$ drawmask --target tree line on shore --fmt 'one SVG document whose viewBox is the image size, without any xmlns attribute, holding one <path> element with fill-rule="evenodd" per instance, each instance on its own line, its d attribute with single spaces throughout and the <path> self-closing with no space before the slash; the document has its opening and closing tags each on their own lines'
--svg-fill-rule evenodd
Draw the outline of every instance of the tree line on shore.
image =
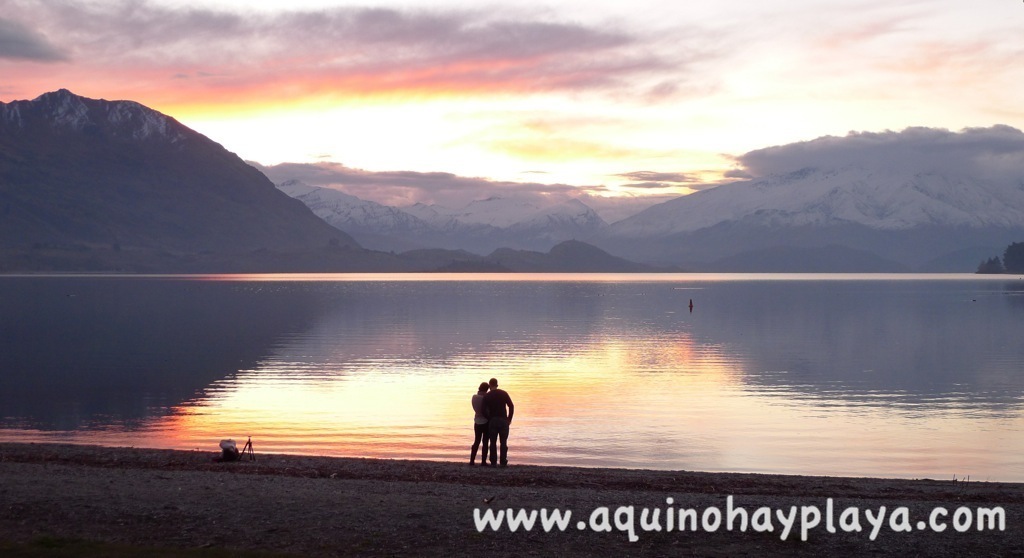
<svg viewBox="0 0 1024 558">
<path fill-rule="evenodd" d="M 1024 242 L 1014 242 L 1005 249 L 1002 259 L 997 256 L 983 261 L 979 263 L 976 273 L 983 274 L 988 274 L 1011 273 L 1017 274 L 1024 273 Z"/>
</svg>

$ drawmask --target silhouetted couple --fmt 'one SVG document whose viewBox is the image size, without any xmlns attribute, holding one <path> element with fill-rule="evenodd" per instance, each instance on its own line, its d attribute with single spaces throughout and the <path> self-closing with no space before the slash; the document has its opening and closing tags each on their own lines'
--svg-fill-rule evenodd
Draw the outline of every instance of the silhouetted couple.
<svg viewBox="0 0 1024 558">
<path fill-rule="evenodd" d="M 508 393 L 498 387 L 498 381 L 493 378 L 487 383 L 481 383 L 477 394 L 472 397 L 472 405 L 475 412 L 474 424 L 475 438 L 471 451 L 470 465 L 474 463 L 482 439 L 483 441 L 483 451 L 481 455 L 481 466 L 486 464 L 489 450 L 490 462 L 491 466 L 507 466 L 507 440 L 509 433 L 509 428 L 514 412 L 514 405 Z M 497 444 L 500 439 L 500 463 L 498 459 Z"/>
</svg>

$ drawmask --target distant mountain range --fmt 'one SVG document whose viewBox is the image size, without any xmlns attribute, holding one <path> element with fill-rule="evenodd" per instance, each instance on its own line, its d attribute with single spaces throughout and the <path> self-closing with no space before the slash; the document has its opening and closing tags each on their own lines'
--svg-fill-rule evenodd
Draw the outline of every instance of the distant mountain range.
<svg viewBox="0 0 1024 558">
<path fill-rule="evenodd" d="M 542 250 L 558 242 L 572 239 L 590 242 L 613 254 L 629 254 L 635 261 L 699 271 L 856 272 L 973 271 L 980 261 L 1001 253 L 1008 243 L 1024 240 L 1024 133 L 1009 127 L 997 126 L 958 133 L 929 129 L 832 137 L 753 152 L 745 156 L 752 167 L 764 167 L 764 176 L 716 186 L 662 203 L 609 225 L 578 199 L 544 208 L 499 198 L 488 198 L 458 209 L 419 205 L 405 208 L 387 207 L 329 189 L 287 183 L 279 186 L 311 207 L 319 215 L 366 244 L 385 249 L 440 247 L 487 254 L 499 246 Z"/>
<path fill-rule="evenodd" d="M 981 260 L 1001 252 L 1011 241 L 1024 239 L 1024 161 L 1006 172 L 994 173 L 953 155 L 952 160 L 938 168 L 909 161 L 889 166 L 869 160 L 837 166 L 807 167 L 788 173 L 723 185 L 659 204 L 614 224 L 591 240 L 612 252 L 627 253 L 642 261 L 662 262 L 715 271 L 973 271 Z M 1024 154 L 1024 135 L 1018 131 L 996 130 L 1017 139 Z"/>
<path fill-rule="evenodd" d="M 487 254 L 499 248 L 531 250 L 547 250 L 561 241 L 593 237 L 608 224 L 592 209 L 576 199 L 543 207 L 519 200 L 494 197 L 474 201 L 464 207 L 454 209 L 436 205 L 418 204 L 403 208 L 387 206 L 358 198 L 335 189 L 311 186 L 294 179 L 278 184 L 279 189 L 304 203 L 317 215 L 332 225 L 350 234 L 366 247 L 382 250 L 405 251 L 413 249 L 434 248 L 470 251 L 479 254 Z"/>
<path fill-rule="evenodd" d="M 517 208 L 527 218 L 506 222 L 503 206 L 496 200 L 482 200 L 469 212 L 445 214 L 442 208 L 414 208 L 420 216 L 357 199 L 337 191 L 326 191 L 293 183 L 275 187 L 266 176 L 220 145 L 167 116 L 132 101 L 89 100 L 62 89 L 31 100 L 0 103 L 0 272 L 26 271 L 231 272 L 316 271 L 466 271 L 496 269 L 519 271 L 607 271 L 625 269 L 647 270 L 582 243 L 563 245 L 545 254 L 510 251 L 499 259 L 446 250 L 402 254 L 366 249 L 342 229 L 349 227 L 360 232 L 385 231 L 392 237 L 416 239 L 448 226 L 452 236 L 493 230 L 496 236 L 515 229 L 540 237 L 550 233 L 541 226 L 528 233 L 529 223 L 551 222 L 553 231 L 562 225 L 562 210 Z M 431 245 L 410 239 L 409 246 Z M 313 207 L 313 211 L 281 190 Z"/>
<path fill-rule="evenodd" d="M 738 159 L 756 177 L 705 189 L 651 207 L 610 225 L 579 199 L 544 205 L 513 198 L 487 197 L 454 209 L 437 205 L 389 206 L 291 179 L 278 185 L 220 145 L 167 116 L 134 102 L 86 99 L 63 89 L 31 100 L 0 103 L 0 271 L 126 270 L 130 271 L 638 271 L 681 269 L 695 271 L 803 271 L 808 272 L 973 271 L 981 260 L 1000 254 L 1009 243 L 1024 240 L 1024 132 L 1003 126 L 954 132 L 926 129 L 826 138 L 751 152 Z"/>
<path fill-rule="evenodd" d="M 580 241 L 570 240 L 559 243 L 546 252 L 500 248 L 485 256 L 481 256 L 462 250 L 424 249 L 402 252 L 401 257 L 414 264 L 414 269 L 447 272 L 536 272 L 589 273 L 593 272 L 616 273 L 661 272 L 679 270 L 636 263 L 614 256 L 592 245 Z"/>
</svg>

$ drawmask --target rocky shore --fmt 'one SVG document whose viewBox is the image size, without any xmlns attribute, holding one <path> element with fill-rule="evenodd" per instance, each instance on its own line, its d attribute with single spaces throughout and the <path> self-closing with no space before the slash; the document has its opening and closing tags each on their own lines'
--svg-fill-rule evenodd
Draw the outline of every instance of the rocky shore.
<svg viewBox="0 0 1024 558">
<path fill-rule="evenodd" d="M 15 555 L 50 554 L 37 545 L 40 540 L 76 541 L 174 555 L 204 549 L 233 554 L 329 556 L 336 555 L 485 556 L 698 555 L 702 556 L 775 555 L 1024 555 L 1024 484 L 944 480 L 904 480 L 524 466 L 494 468 L 455 463 L 256 454 L 256 460 L 216 464 L 214 453 L 66 445 L 0 443 L 0 549 Z M 476 519 L 490 512 L 557 510 L 573 512 L 564 530 L 544 531 L 540 515 L 532 528 L 478 530 Z M 696 512 L 698 530 L 668 530 L 668 517 L 678 520 L 689 508 Z M 979 531 L 977 523 L 983 509 L 1003 510 Z M 817 523 L 801 541 L 801 527 L 812 523 L 818 513 Z M 854 506 L 861 532 L 851 531 Z M 933 518 L 945 531 L 934 533 L 928 521 Z M 741 515 L 736 509 L 743 507 L 748 523 L 741 532 Z M 662 531 L 647 529 L 656 522 Z M 908 525 L 912 532 L 894 531 Z"/>
</svg>

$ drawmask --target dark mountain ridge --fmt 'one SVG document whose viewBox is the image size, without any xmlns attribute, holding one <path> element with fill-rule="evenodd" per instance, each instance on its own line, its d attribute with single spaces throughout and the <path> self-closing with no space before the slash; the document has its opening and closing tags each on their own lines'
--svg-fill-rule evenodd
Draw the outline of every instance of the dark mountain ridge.
<svg viewBox="0 0 1024 558">
<path fill-rule="evenodd" d="M 8 267 L 33 269 L 33 258 L 42 268 L 126 266 L 130 269 L 175 268 L 185 259 L 219 261 L 241 254 L 252 260 L 252 254 L 297 254 L 326 249 L 364 252 L 351 237 L 317 218 L 304 205 L 278 191 L 264 175 L 215 142 L 167 116 L 134 102 L 87 99 L 62 89 L 31 100 L 0 104 L 0 246 L 7 254 Z"/>
<path fill-rule="evenodd" d="M 464 272 L 588 273 L 632 273 L 677 271 L 679 270 L 637 263 L 614 256 L 595 246 L 578 240 L 569 240 L 558 243 L 546 252 L 500 248 L 485 257 L 462 250 L 424 249 L 400 253 L 403 259 L 414 264 L 414 268 L 421 271 Z"/>
</svg>

